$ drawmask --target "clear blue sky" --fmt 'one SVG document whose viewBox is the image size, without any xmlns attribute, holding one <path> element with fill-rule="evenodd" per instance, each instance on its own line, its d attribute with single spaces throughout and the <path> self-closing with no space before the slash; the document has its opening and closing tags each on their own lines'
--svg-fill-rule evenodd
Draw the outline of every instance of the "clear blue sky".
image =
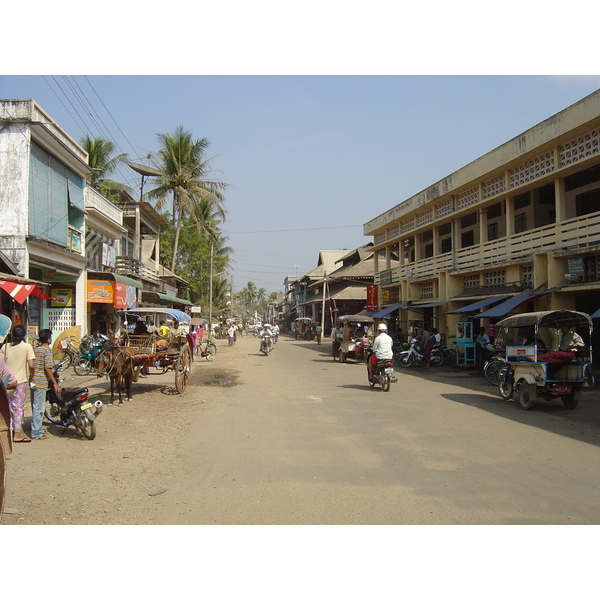
<svg viewBox="0 0 600 600">
<path fill-rule="evenodd" d="M 211 143 L 208 154 L 218 177 L 232 186 L 226 195 L 227 221 L 223 227 L 235 252 L 234 290 L 238 290 L 251 280 L 268 291 L 282 291 L 285 275 L 301 275 L 316 267 L 319 250 L 352 249 L 371 240 L 362 235 L 362 224 L 599 88 L 600 77 L 554 76 L 41 76 L 0 76 L 0 98 L 33 98 L 77 141 L 85 133 L 110 138 L 133 159 L 142 162 L 149 151 L 157 150 L 156 134 L 182 125 L 197 137 L 206 137 Z M 124 166 L 114 177 L 134 187 L 139 184 L 138 175 Z"/>
</svg>

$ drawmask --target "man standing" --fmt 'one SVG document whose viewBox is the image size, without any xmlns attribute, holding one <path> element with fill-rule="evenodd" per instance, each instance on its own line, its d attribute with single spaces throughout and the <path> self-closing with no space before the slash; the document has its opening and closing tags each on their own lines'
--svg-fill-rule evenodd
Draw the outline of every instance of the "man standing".
<svg viewBox="0 0 600 600">
<path fill-rule="evenodd" d="M 53 365 L 52 354 L 50 347 L 52 339 L 52 332 L 48 329 L 42 329 L 39 334 L 39 346 L 35 349 L 34 366 L 33 375 L 31 381 L 31 399 L 32 413 L 31 436 L 33 440 L 45 439 L 49 438 L 48 434 L 42 429 L 42 423 L 45 404 L 46 391 L 49 389 L 49 385 L 53 385 L 57 393 L 61 394 L 61 389 L 52 372 Z"/>
<path fill-rule="evenodd" d="M 370 382 L 373 378 L 373 367 L 377 365 L 378 360 L 389 360 L 393 359 L 393 340 L 387 333 L 387 327 L 384 323 L 378 324 L 378 334 L 373 343 L 372 348 L 373 353 L 370 358 L 367 366 L 368 370 L 368 376 Z"/>
<path fill-rule="evenodd" d="M 316 334 L 317 345 L 319 345 L 321 344 L 322 334 L 322 326 L 319 324 L 317 324 L 315 328 Z"/>
<path fill-rule="evenodd" d="M 332 350 L 332 355 L 334 362 L 339 353 L 340 343 L 342 339 L 342 325 L 338 322 L 331 332 Z"/>
</svg>

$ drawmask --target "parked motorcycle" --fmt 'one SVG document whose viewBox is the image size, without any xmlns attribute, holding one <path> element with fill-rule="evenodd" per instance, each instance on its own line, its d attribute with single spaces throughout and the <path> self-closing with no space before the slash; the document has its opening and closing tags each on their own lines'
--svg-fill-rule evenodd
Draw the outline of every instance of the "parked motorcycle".
<svg viewBox="0 0 600 600">
<path fill-rule="evenodd" d="M 401 352 L 398 356 L 398 359 L 400 366 L 407 368 L 415 364 L 419 365 L 420 364 L 424 365 L 427 364 L 427 359 L 424 353 L 422 345 L 417 339 L 413 338 L 409 349 Z M 433 345 L 430 357 L 430 364 L 434 366 L 440 366 L 444 361 L 444 352 L 445 348 L 442 343 Z"/>
<path fill-rule="evenodd" d="M 103 404 L 100 400 L 93 402 L 89 401 L 88 388 L 62 388 L 61 394 L 57 394 L 52 385 L 46 392 L 45 416 L 52 423 L 63 426 L 65 430 L 73 424 L 87 439 L 93 440 L 96 436 L 96 428 L 95 419 L 102 412 Z M 64 366 L 63 362 L 68 359 L 64 359 L 53 367 L 53 373 L 56 380 L 60 383 L 59 373 Z"/>
<path fill-rule="evenodd" d="M 91 370 L 95 368 L 98 357 L 104 349 L 106 343 L 110 341 L 106 336 L 101 335 L 97 337 L 89 335 L 82 338 L 79 350 L 81 355 L 74 360 L 74 370 L 77 375 L 84 376 L 89 374 Z"/>
</svg>

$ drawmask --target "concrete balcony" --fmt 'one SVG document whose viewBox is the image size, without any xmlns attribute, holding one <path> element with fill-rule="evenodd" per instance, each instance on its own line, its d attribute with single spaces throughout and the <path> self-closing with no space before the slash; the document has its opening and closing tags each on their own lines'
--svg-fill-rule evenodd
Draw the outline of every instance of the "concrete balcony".
<svg viewBox="0 0 600 600">
<path fill-rule="evenodd" d="M 117 256 L 116 259 L 115 272 L 122 275 L 129 276 L 133 276 L 156 285 L 159 285 L 161 282 L 158 271 L 147 266 L 133 258 L 128 256 Z"/>
<path fill-rule="evenodd" d="M 532 258 L 536 254 L 543 252 L 569 251 L 576 252 L 587 247 L 600 246 L 600 213 L 595 213 L 553 224 L 466 248 L 406 264 L 394 269 L 383 270 L 375 275 L 375 283 L 384 286 L 397 285 L 404 279 L 418 280 L 436 278 L 440 272 L 468 272 L 482 270 Z"/>
</svg>

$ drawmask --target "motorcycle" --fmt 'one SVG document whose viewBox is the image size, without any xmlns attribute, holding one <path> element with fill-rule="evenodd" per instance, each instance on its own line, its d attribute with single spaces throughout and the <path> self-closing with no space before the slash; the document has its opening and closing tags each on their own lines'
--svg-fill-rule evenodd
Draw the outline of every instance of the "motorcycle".
<svg viewBox="0 0 600 600">
<path fill-rule="evenodd" d="M 58 395 L 52 385 L 46 392 L 45 417 L 54 424 L 63 426 L 65 431 L 69 426 L 74 425 L 87 439 L 92 440 L 96 437 L 96 428 L 95 419 L 102 412 L 103 404 L 99 399 L 92 403 L 88 396 L 88 388 L 63 388 Z M 68 359 L 64 359 L 52 367 L 55 380 L 59 382 L 63 381 L 58 375 L 64 366 L 63 362 Z"/>
<path fill-rule="evenodd" d="M 418 340 L 413 338 L 409 349 L 403 351 L 398 355 L 398 359 L 400 366 L 407 368 L 415 364 L 427 364 L 427 359 L 424 353 L 423 348 Z M 430 364 L 434 366 L 438 366 L 444 363 L 445 359 L 445 350 L 447 350 L 440 342 L 432 347 L 430 358 Z"/>
<path fill-rule="evenodd" d="M 272 348 L 271 338 L 264 336 L 261 340 L 260 351 L 267 357 Z"/>
<path fill-rule="evenodd" d="M 373 367 L 373 379 L 369 380 L 369 384 L 372 388 L 377 384 L 381 385 L 383 391 L 388 392 L 390 389 L 391 382 L 397 382 L 397 378 L 394 376 L 393 361 L 392 359 L 383 359 L 377 361 L 377 365 Z"/>
<path fill-rule="evenodd" d="M 89 335 L 82 338 L 79 350 L 81 355 L 74 360 L 74 370 L 77 375 L 84 376 L 88 375 L 95 366 L 99 355 L 103 351 L 106 344 L 109 340 L 107 337 L 102 335 L 95 337 Z"/>
</svg>

